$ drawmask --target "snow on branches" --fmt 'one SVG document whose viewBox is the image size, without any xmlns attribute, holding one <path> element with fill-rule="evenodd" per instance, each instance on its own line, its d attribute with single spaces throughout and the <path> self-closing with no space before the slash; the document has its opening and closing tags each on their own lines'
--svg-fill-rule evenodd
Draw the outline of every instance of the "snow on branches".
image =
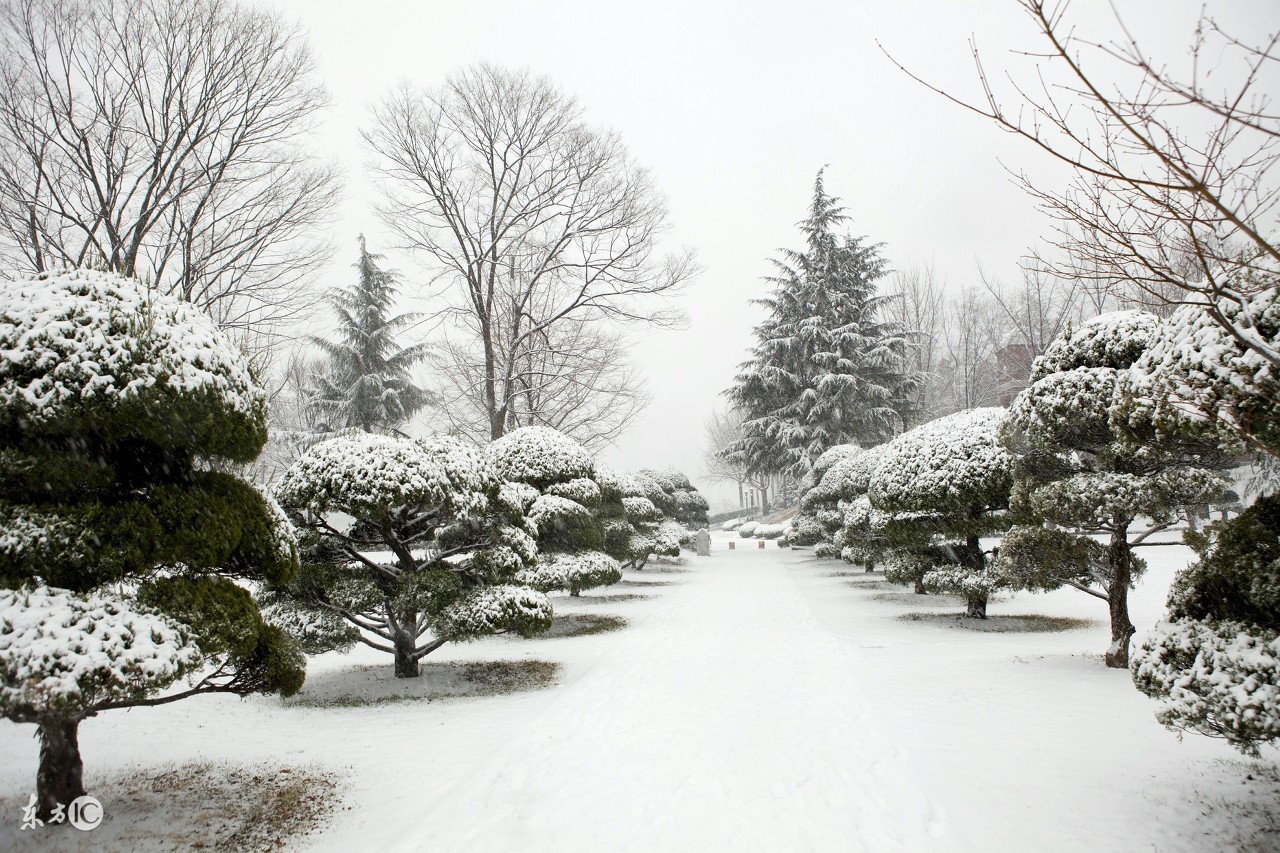
<svg viewBox="0 0 1280 853">
<path fill-rule="evenodd" d="M 83 594 L 43 587 L 0 591 L 0 713 L 13 720 L 33 722 L 49 712 L 70 716 L 90 710 L 100 702 L 141 698 L 169 685 L 200 666 L 205 660 L 188 627 L 135 602 L 99 591 Z"/>
<path fill-rule="evenodd" d="M 0 428 L 45 435 L 71 436 L 88 430 L 156 439 L 243 462 L 255 458 L 266 438 L 266 396 L 252 376 L 247 360 L 231 339 L 219 332 L 211 320 L 189 304 L 152 292 L 138 282 L 110 273 L 88 270 L 70 270 L 7 283 L 0 289 Z"/>
<path fill-rule="evenodd" d="M 357 434 L 330 439 L 313 446 L 287 471 L 276 491 L 276 497 L 284 505 L 317 513 L 341 511 L 358 517 L 383 513 L 396 506 L 441 504 L 454 489 L 443 465 L 416 442 L 386 435 Z"/>
<path fill-rule="evenodd" d="M 434 621 L 434 630 L 438 636 L 454 641 L 472 639 L 497 633 L 513 632 L 527 637 L 547 630 L 551 625 L 553 613 L 551 604 L 543 594 L 523 586 L 511 585 L 496 585 L 479 588 L 473 591 L 460 601 L 446 608 Z"/>
<path fill-rule="evenodd" d="M 548 427 L 532 426 L 517 429 L 493 441 L 488 447 L 487 453 L 498 473 L 506 480 L 520 482 L 542 489 L 550 485 L 580 478 L 591 478 L 594 473 L 594 463 L 589 453 L 574 440 Z"/>
</svg>

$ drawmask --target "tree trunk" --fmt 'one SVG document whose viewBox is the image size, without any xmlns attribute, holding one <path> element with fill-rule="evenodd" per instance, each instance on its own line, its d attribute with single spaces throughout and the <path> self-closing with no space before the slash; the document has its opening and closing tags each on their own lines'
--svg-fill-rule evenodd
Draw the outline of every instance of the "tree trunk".
<svg viewBox="0 0 1280 853">
<path fill-rule="evenodd" d="M 985 558 L 978 536 L 970 536 L 963 547 L 958 550 L 962 565 L 970 571 L 980 575 L 985 571 Z M 986 611 L 988 600 L 988 594 L 974 592 L 966 599 L 967 605 L 966 617 L 970 618 L 987 619 Z"/>
<path fill-rule="evenodd" d="M 967 599 L 967 603 L 966 618 L 987 619 L 986 610 L 989 596 L 983 595 Z"/>
<path fill-rule="evenodd" d="M 1113 533 L 1108 551 L 1108 564 L 1112 576 L 1108 594 L 1112 639 L 1112 643 L 1105 655 L 1106 666 L 1116 668 L 1127 668 L 1129 664 L 1130 641 L 1136 630 L 1128 617 L 1127 598 L 1131 581 L 1132 551 L 1127 542 L 1127 526 Z"/>
<path fill-rule="evenodd" d="M 61 718 L 46 718 L 39 723 L 40 752 L 37 779 L 38 814 L 41 819 L 47 821 L 57 806 L 69 807 L 73 801 L 86 794 L 82 780 L 82 761 L 78 744 L 78 726 L 80 721 Z"/>
<path fill-rule="evenodd" d="M 914 590 L 915 594 L 924 595 L 928 593 L 924 586 L 922 576 L 915 579 L 915 586 Z"/>
<path fill-rule="evenodd" d="M 399 614 L 398 624 L 392 626 L 395 652 L 395 678 L 416 678 L 420 676 L 419 661 L 415 658 L 416 646 L 416 639 L 411 631 L 405 629 L 405 625 L 411 626 L 416 625 L 416 613 L 406 611 Z"/>
</svg>

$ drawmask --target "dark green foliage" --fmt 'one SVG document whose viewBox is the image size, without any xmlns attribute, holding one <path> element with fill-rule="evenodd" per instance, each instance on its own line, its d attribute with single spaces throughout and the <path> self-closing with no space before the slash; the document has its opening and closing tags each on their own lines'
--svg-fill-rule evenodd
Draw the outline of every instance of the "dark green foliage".
<svg viewBox="0 0 1280 853">
<path fill-rule="evenodd" d="M 778 274 L 769 279 L 775 289 L 771 297 L 758 301 L 769 315 L 755 330 L 756 342 L 727 394 L 744 416 L 744 437 L 725 452 L 751 472 L 803 475 L 826 449 L 853 441 L 867 448 L 889 439 L 901 427 L 917 382 L 904 365 L 906 339 L 902 330 L 883 318 L 886 297 L 878 295 L 878 283 L 889 267 L 878 246 L 860 237 L 839 236 L 835 230 L 847 219 L 837 199 L 827 194 L 819 171 L 809 216 L 799 225 L 806 238 L 805 251 L 784 251 L 783 259 L 773 262 Z"/>
<path fill-rule="evenodd" d="M 429 401 L 429 395 L 412 382 L 411 370 L 428 355 L 425 343 L 398 349 L 395 336 L 418 319 L 412 314 L 389 316 L 397 294 L 396 275 L 380 268 L 377 263 L 383 257 L 369 252 L 361 235 L 359 260 L 355 265 L 360 277 L 352 288 L 333 290 L 327 298 L 337 316 L 339 340 L 311 339 L 330 359 L 327 374 L 317 377 L 313 400 L 329 419 L 329 429 L 354 428 L 369 432 L 392 430 L 408 421 Z"/>
<path fill-rule="evenodd" d="M 1228 620 L 1244 622 L 1273 631 L 1280 631 L 1280 494 L 1260 498 L 1236 518 L 1215 524 L 1206 535 L 1189 537 L 1200 558 L 1177 574 L 1169 596 L 1170 619 L 1192 619 L 1205 621 Z"/>
<path fill-rule="evenodd" d="M 173 617 L 184 624 L 207 626 L 196 637 L 198 647 L 207 655 L 229 654 L 233 659 L 242 660 L 254 652 L 264 625 L 259 609 L 250 593 L 230 580 L 219 576 L 180 576 L 159 578 L 140 585 L 137 598 L 140 602 Z"/>
</svg>

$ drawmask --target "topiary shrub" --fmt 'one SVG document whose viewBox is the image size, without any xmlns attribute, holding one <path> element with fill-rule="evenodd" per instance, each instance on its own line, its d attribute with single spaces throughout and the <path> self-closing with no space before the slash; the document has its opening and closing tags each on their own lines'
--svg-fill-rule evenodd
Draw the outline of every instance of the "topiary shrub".
<svg viewBox="0 0 1280 853">
<path fill-rule="evenodd" d="M 277 506 L 252 486 L 215 468 L 253 461 L 266 441 L 266 397 L 238 346 L 195 309 L 129 279 L 105 272 L 75 270 L 0 284 L 0 542 L 0 714 L 15 722 L 36 724 L 41 745 L 36 793 L 42 818 L 85 794 L 77 729 L 82 720 L 108 710 L 162 704 L 206 693 L 294 693 L 303 684 L 305 662 L 295 642 L 265 620 L 249 593 L 235 581 L 288 582 L 298 569 L 295 533 Z M 184 689 L 162 693 L 185 678 Z"/>
</svg>

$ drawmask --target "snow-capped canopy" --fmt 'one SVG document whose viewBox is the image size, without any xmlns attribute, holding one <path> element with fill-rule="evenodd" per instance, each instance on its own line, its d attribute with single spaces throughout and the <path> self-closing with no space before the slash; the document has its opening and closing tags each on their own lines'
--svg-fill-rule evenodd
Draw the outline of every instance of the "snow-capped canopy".
<svg viewBox="0 0 1280 853">
<path fill-rule="evenodd" d="M 305 508 L 318 513 L 337 510 L 360 516 L 378 516 L 393 507 L 441 504 L 451 495 L 453 484 L 444 464 L 417 442 L 385 435 L 361 434 L 334 438 L 313 446 L 287 471 L 276 491 L 276 498 L 286 507 Z"/>
<path fill-rule="evenodd" d="M 523 482 L 542 488 L 553 483 L 582 478 L 590 478 L 594 473 L 594 463 L 589 453 L 577 442 L 555 430 L 540 426 L 529 426 L 515 430 L 495 440 L 488 446 L 487 453 L 499 474 L 507 480 Z"/>
<path fill-rule="evenodd" d="M 102 701 L 141 698 L 170 684 L 202 663 L 203 656 L 186 627 L 135 602 L 100 592 L 81 594 L 45 587 L 21 590 L 0 590 L 0 712 L 13 719 L 48 712 L 74 713 Z"/>
<path fill-rule="evenodd" d="M 1034 361 L 1031 379 L 1033 382 L 1053 373 L 1084 367 L 1126 369 L 1138 359 L 1153 341 L 1159 321 L 1155 315 L 1144 311 L 1128 310 L 1107 313 L 1087 320 L 1069 335 L 1058 338 Z"/>
<path fill-rule="evenodd" d="M 254 379 L 244 353 L 199 310 L 174 298 L 151 291 L 135 280 L 100 271 L 73 270 L 0 283 L 0 427 L 23 433 L 38 431 L 42 436 L 83 434 L 89 421 L 94 431 L 112 440 L 157 438 L 163 445 L 189 447 L 197 453 L 246 461 L 255 457 L 265 441 L 266 394 Z"/>
<path fill-rule="evenodd" d="M 889 512 L 942 512 L 963 507 L 984 507 L 1002 495 L 1007 496 L 1011 483 L 1013 457 L 997 442 L 998 429 L 1005 416 L 1005 409 L 991 407 L 963 411 L 928 422 L 905 433 L 887 445 L 872 478 L 869 494 L 872 505 Z"/>
</svg>

